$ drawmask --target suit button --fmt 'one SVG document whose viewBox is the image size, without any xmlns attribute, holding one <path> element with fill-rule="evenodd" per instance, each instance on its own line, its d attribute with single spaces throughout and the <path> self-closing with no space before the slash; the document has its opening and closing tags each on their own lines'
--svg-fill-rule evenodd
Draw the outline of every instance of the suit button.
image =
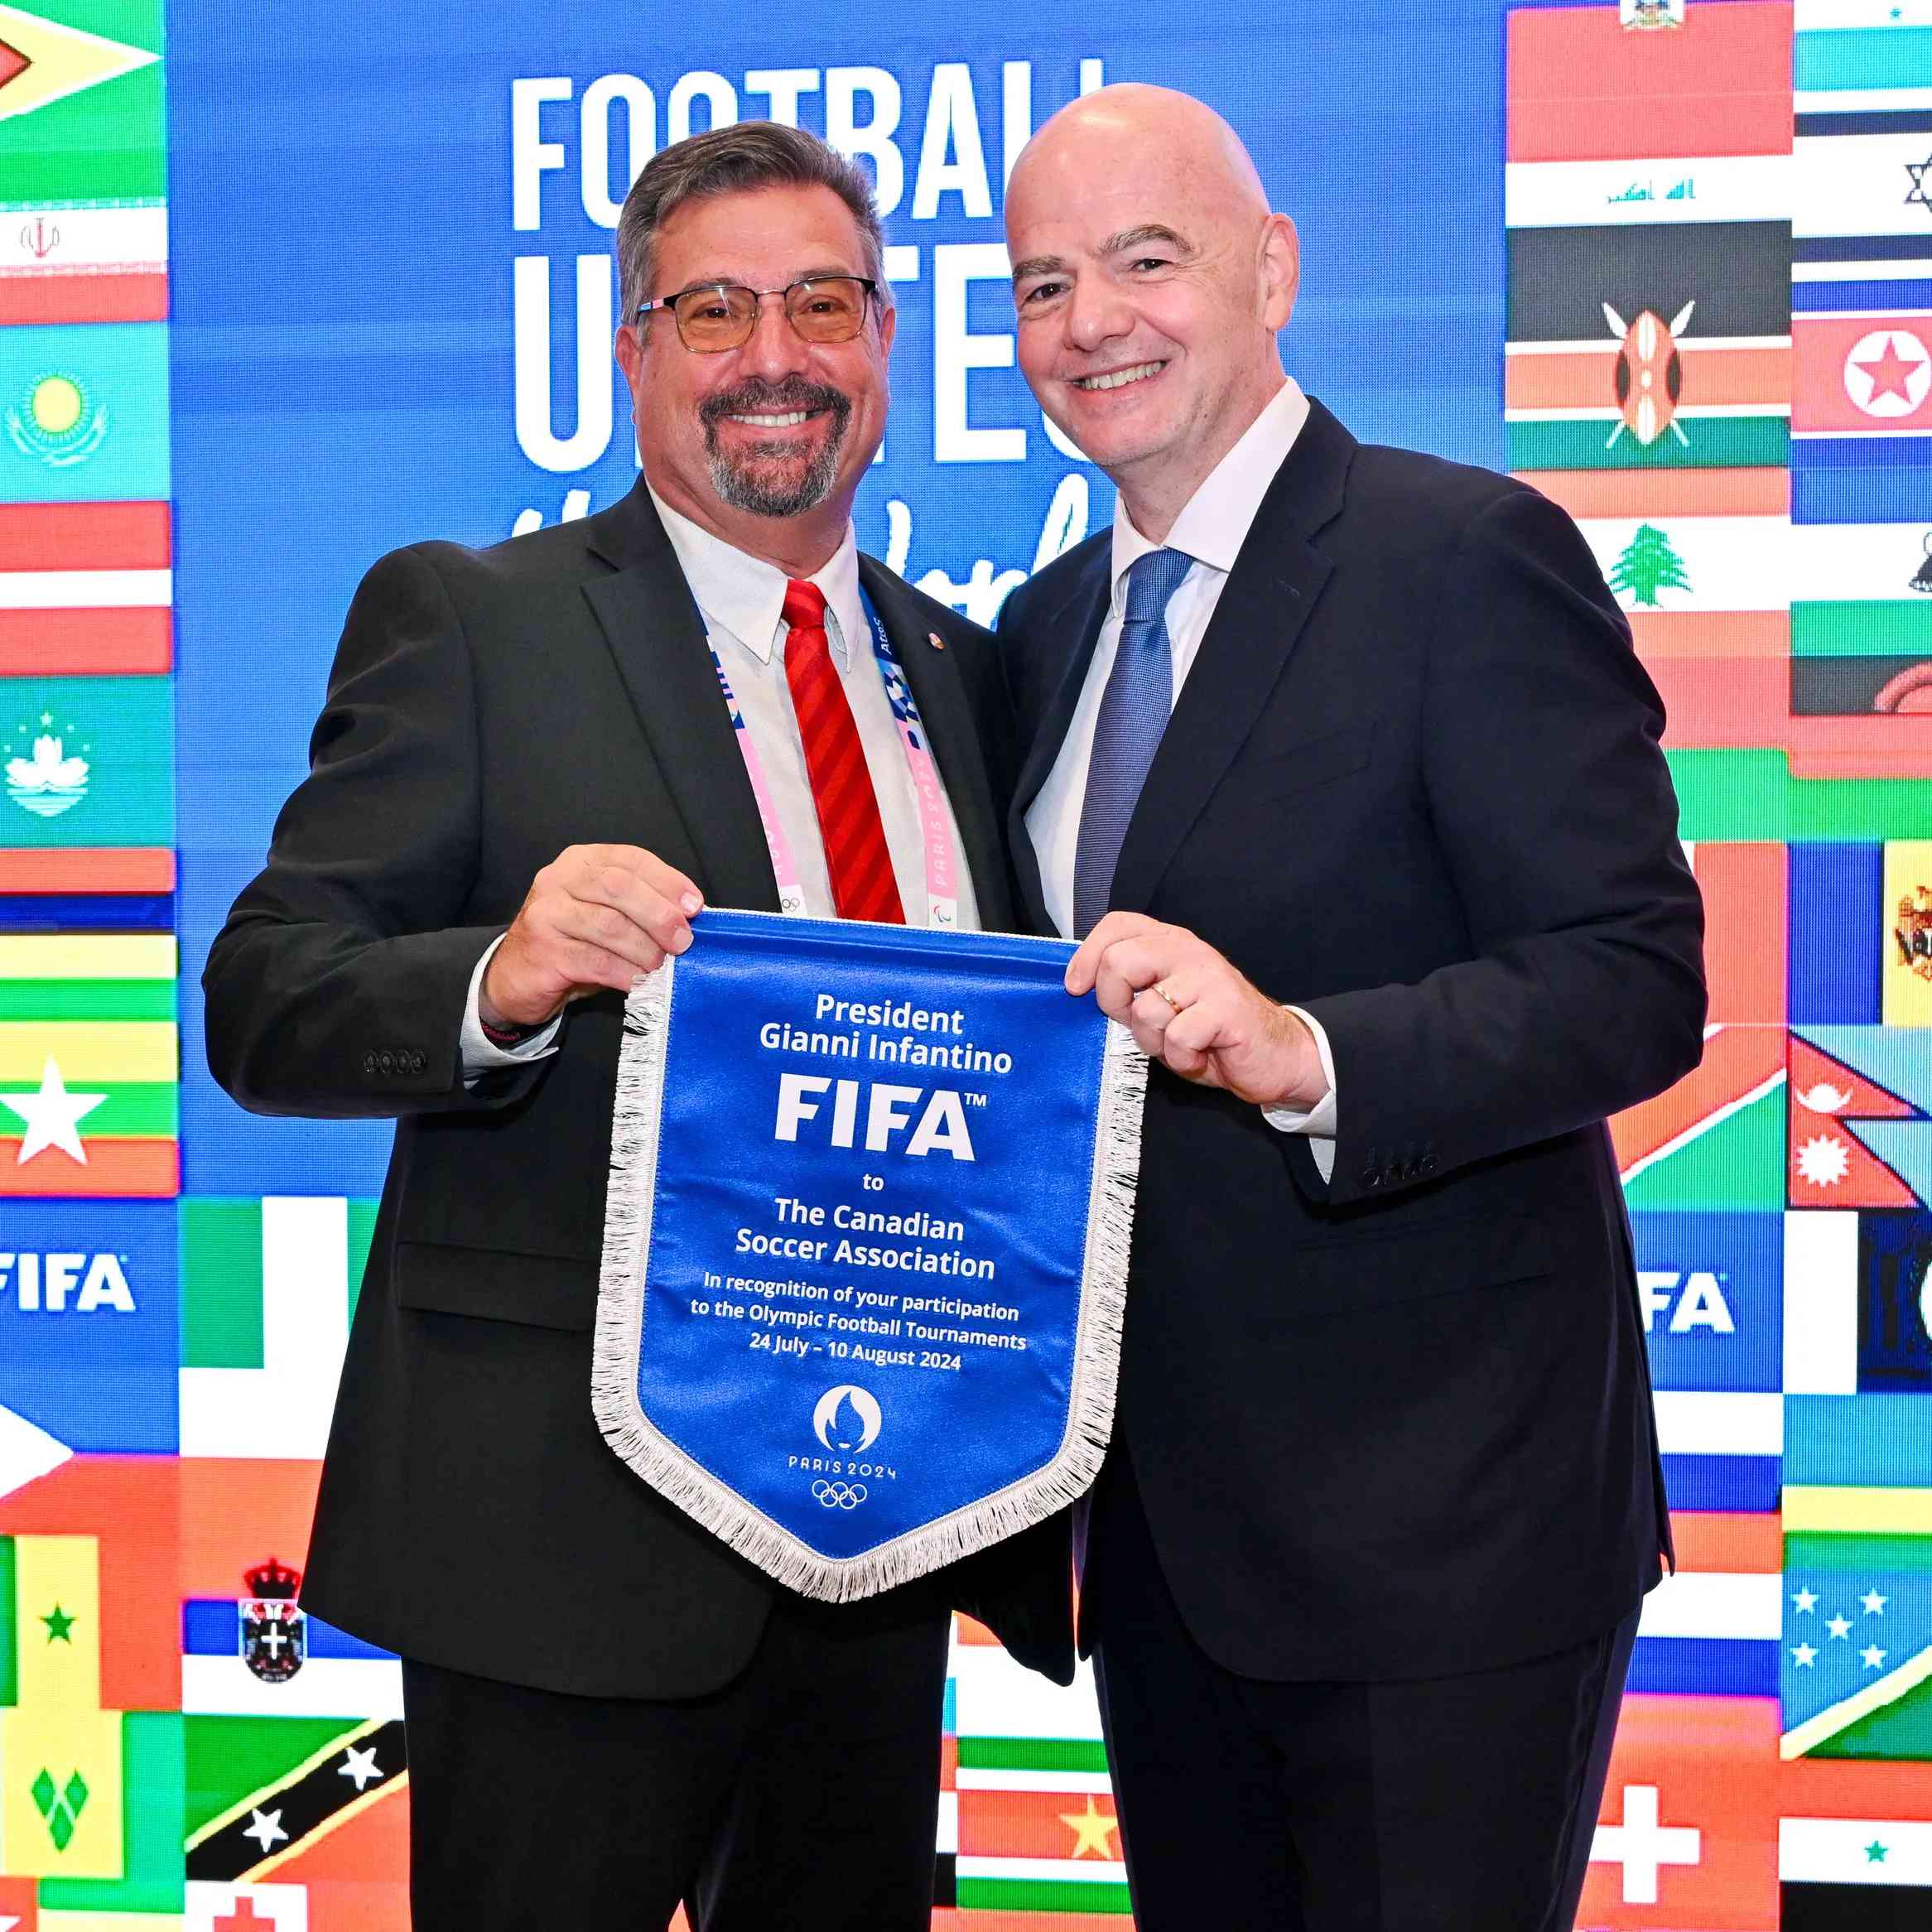
<svg viewBox="0 0 1932 1932">
<path fill-rule="evenodd" d="M 412 1071 L 421 1075 L 426 1070 L 427 1062 L 426 1054 L 421 1050 L 416 1050 L 412 1056 Z"/>
<path fill-rule="evenodd" d="M 1419 1164 L 1420 1173 L 1425 1175 L 1433 1173 L 1438 1165 L 1437 1159 L 1433 1154 L 1430 1153 L 1424 1155 Z"/>
<path fill-rule="evenodd" d="M 365 1054 L 363 1064 L 363 1069 L 365 1074 L 373 1074 L 377 1070 L 378 1064 L 376 1053 L 372 1050 Z"/>
<path fill-rule="evenodd" d="M 1381 1169 L 1371 1168 L 1365 1171 L 1361 1178 L 1364 1185 L 1371 1190 L 1379 1188 L 1385 1184 L 1385 1176 Z"/>
<path fill-rule="evenodd" d="M 393 1053 L 386 1050 L 378 1054 L 378 1065 L 381 1072 L 386 1075 L 393 1073 L 395 1069 L 395 1058 Z"/>
</svg>

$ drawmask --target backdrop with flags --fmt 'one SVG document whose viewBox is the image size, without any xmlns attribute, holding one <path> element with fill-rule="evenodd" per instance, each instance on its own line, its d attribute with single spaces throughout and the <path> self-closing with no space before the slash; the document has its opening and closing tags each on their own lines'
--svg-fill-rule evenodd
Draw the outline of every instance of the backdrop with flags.
<svg viewBox="0 0 1932 1932">
<path fill-rule="evenodd" d="M 207 1078 L 196 985 L 208 945 L 296 778 L 349 592 L 377 554 L 429 536 L 484 542 L 609 504 L 634 479 L 627 399 L 610 367 L 611 233 L 628 181 L 667 141 L 740 117 L 799 122 L 859 157 L 878 185 L 899 313 L 891 432 L 859 503 L 860 541 L 934 595 L 985 620 L 1016 582 L 1111 517 L 1109 486 L 1047 426 L 1017 373 L 1000 215 L 1007 170 L 1047 113 L 1106 80 L 1177 84 L 1226 113 L 1304 238 L 1288 365 L 1361 434 L 1517 472 L 1577 518 L 1665 698 L 1685 841 L 1709 909 L 1712 1010 L 1702 1067 L 1612 1128 L 1632 1216 L 1680 1569 L 1645 1605 L 1580 1923 L 1636 1932 L 1882 1932 L 1932 1920 L 1932 0 L 1369 0 L 1323 8 L 1225 0 L 1206 31 L 1160 20 L 1039 24 L 986 0 L 913 0 L 877 22 L 803 0 L 691 0 L 669 28 L 601 0 L 464 13 L 405 0 L 354 22 L 311 0 L 253 12 L 143 0 L 4 0 L 0 26 L 0 1932 L 402 1928 L 408 1774 L 397 1662 L 295 1603 L 334 1387 L 368 1252 L 386 1130 L 246 1117 Z M 949 1680 L 935 1923 L 976 1932 L 1125 1925 L 1125 1868 L 1091 1680 L 1053 1690 L 962 1623 Z"/>
</svg>

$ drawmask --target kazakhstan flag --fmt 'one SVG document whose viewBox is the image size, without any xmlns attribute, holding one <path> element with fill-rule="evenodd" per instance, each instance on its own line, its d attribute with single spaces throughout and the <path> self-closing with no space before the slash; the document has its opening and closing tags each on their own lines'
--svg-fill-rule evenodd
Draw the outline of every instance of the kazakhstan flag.
<svg viewBox="0 0 1932 1932">
<path fill-rule="evenodd" d="M 159 501 L 170 496 L 169 379 L 166 324 L 27 325 L 0 330 L 0 502 Z"/>
</svg>

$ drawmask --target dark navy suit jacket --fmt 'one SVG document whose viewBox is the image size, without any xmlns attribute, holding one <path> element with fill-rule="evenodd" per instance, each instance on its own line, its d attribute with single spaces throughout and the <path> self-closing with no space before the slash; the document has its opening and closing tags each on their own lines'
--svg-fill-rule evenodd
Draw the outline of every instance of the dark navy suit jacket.
<svg viewBox="0 0 1932 1932">
<path fill-rule="evenodd" d="M 1700 900 L 1680 849 L 1659 701 L 1588 547 L 1562 511 L 1508 478 L 1356 441 L 1317 403 L 1246 536 L 1149 771 L 1120 855 L 1111 903 L 1197 932 L 1271 995 L 1304 1006 L 1326 1029 L 1335 1059 L 1339 1126 L 1332 1182 L 1323 1182 L 1304 1139 L 1271 1129 L 1256 1108 L 1155 1070 L 1148 1101 L 1115 1440 L 1128 1448 L 1165 1576 L 1195 1638 L 1229 1669 L 1270 1679 L 1379 1679 L 1486 1669 L 1580 1643 L 1620 1621 L 1657 1578 L 1668 1533 L 1628 1229 L 1605 1117 L 1658 1092 L 1698 1062 L 1705 1008 Z M 1107 607 L 1111 537 L 1100 532 L 1011 594 L 1000 634 L 1024 753 L 1009 821 L 1024 917 L 1048 929 L 1024 815 L 1057 757 Z"/>
</svg>

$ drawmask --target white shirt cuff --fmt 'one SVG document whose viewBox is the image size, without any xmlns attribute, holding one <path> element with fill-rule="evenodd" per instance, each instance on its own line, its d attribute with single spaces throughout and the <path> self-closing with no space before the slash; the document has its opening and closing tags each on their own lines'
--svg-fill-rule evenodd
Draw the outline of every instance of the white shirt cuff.
<svg viewBox="0 0 1932 1932">
<path fill-rule="evenodd" d="M 489 963 L 507 933 L 493 941 L 479 959 L 471 977 L 460 1038 L 460 1056 L 465 1086 L 472 1085 L 487 1072 L 529 1062 L 555 1052 L 563 1015 L 560 1013 L 542 1031 L 511 1048 L 500 1047 L 491 1042 L 483 1030 L 479 1007 L 481 984 Z"/>
<path fill-rule="evenodd" d="M 1318 1021 L 1303 1009 L 1290 1005 L 1285 1008 L 1308 1028 L 1314 1040 L 1328 1091 L 1310 1109 L 1303 1111 L 1281 1106 L 1262 1107 L 1263 1119 L 1279 1131 L 1300 1134 L 1308 1139 L 1310 1154 L 1324 1183 L 1332 1180 L 1337 1136 L 1337 1097 L 1332 1052 L 1326 1032 Z"/>
</svg>

